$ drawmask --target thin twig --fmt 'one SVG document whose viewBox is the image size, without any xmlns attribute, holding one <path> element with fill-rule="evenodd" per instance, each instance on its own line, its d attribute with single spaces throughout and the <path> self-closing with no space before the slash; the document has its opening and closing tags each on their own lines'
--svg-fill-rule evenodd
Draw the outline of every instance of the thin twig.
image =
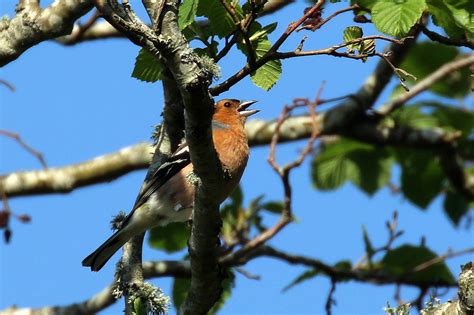
<svg viewBox="0 0 474 315">
<path fill-rule="evenodd" d="M 415 267 L 412 272 L 414 273 L 419 272 L 428 268 L 434 265 L 442 262 L 446 260 L 447 259 L 471 253 L 474 253 L 474 247 L 473 247 L 455 252 L 451 250 L 449 250 L 444 254 L 422 263 Z"/>
<path fill-rule="evenodd" d="M 320 10 L 322 6 L 325 2 L 325 0 L 320 0 L 309 10 L 296 22 L 292 23 L 288 26 L 286 30 L 275 43 L 271 48 L 267 54 L 271 53 L 272 52 L 276 52 L 280 47 L 293 32 L 311 16 L 315 13 Z"/>
<path fill-rule="evenodd" d="M 244 25 L 242 21 L 237 17 L 237 14 L 233 5 L 225 0 L 219 0 L 231 17 L 236 26 L 238 31 L 242 37 L 244 41 L 247 52 L 247 62 L 252 68 L 255 64 L 257 56 L 249 37 L 247 33 L 247 29 Z"/>
<path fill-rule="evenodd" d="M 334 294 L 336 289 L 337 281 L 333 278 L 331 278 L 331 287 L 327 297 L 325 307 L 326 313 L 327 315 L 331 315 L 332 313 L 332 305 L 335 305 L 336 303 L 333 297 Z"/>
<path fill-rule="evenodd" d="M 375 53 L 376 56 L 378 56 L 384 60 L 392 69 L 394 73 L 398 78 L 401 86 L 408 92 L 409 90 L 408 86 L 405 83 L 406 79 L 405 78 L 407 75 L 416 81 L 417 79 L 415 76 L 404 70 L 400 68 L 394 66 L 389 59 L 387 55 L 388 54 Z M 401 75 L 402 73 L 405 77 Z"/>
<path fill-rule="evenodd" d="M 43 153 L 35 149 L 29 145 L 24 141 L 22 139 L 19 134 L 15 133 L 5 130 L 0 129 L 0 134 L 13 139 L 21 146 L 27 151 L 38 159 L 43 168 L 46 169 L 48 168 L 46 161 L 45 161 Z"/>
<path fill-rule="evenodd" d="M 14 86 L 10 83 L 7 81 L 3 79 L 0 79 L 0 84 L 4 85 L 5 86 L 13 92 L 17 91 L 16 90 L 15 86 Z"/>
<path fill-rule="evenodd" d="M 445 64 L 441 67 L 426 77 L 421 81 L 414 86 L 410 91 L 401 95 L 382 107 L 377 111 L 379 115 L 385 116 L 402 106 L 402 105 L 416 96 L 429 88 L 438 81 L 443 78 L 447 75 L 463 68 L 474 64 L 474 54 L 471 54 L 466 57 L 459 59 L 453 61 Z"/>
<path fill-rule="evenodd" d="M 243 268 L 239 267 L 236 267 L 235 270 L 247 278 L 253 280 L 260 280 L 261 278 L 261 276 L 252 274 Z"/>
<path fill-rule="evenodd" d="M 90 29 L 97 21 L 100 17 L 100 13 L 96 10 L 92 15 L 86 22 L 87 23 L 81 24 L 79 22 L 78 26 L 77 31 L 68 36 L 62 40 L 62 43 L 65 44 L 69 45 L 73 45 L 81 40 L 86 31 Z"/>
<path fill-rule="evenodd" d="M 297 29 L 297 31 L 299 31 L 304 29 L 308 29 L 312 31 L 318 30 L 320 28 L 325 24 L 337 16 L 345 12 L 351 11 L 356 9 L 360 8 L 358 4 L 354 4 L 346 8 L 339 10 L 335 12 L 325 19 L 323 20 L 319 23 L 313 26 L 314 25 L 308 26 L 303 26 Z"/>
<path fill-rule="evenodd" d="M 209 89 L 211 95 L 216 96 L 224 92 L 251 73 L 264 65 L 271 60 L 284 59 L 299 57 L 321 55 L 328 55 L 337 57 L 341 57 L 359 60 L 375 56 L 375 53 L 363 54 L 356 55 L 346 52 L 338 52 L 338 50 L 349 45 L 359 43 L 368 40 L 376 39 L 388 41 L 397 44 L 403 44 L 406 39 L 411 37 L 404 38 L 399 40 L 380 35 L 373 35 L 356 39 L 323 49 L 318 50 L 302 51 L 297 48 L 293 51 L 287 52 L 269 51 L 256 62 L 254 67 L 250 67 L 248 63 L 242 68 L 223 82 Z"/>
</svg>

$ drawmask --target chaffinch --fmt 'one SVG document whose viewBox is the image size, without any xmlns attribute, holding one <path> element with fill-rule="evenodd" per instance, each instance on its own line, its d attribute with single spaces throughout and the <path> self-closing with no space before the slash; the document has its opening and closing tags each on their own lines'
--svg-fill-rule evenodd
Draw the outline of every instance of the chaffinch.
<svg viewBox="0 0 474 315">
<path fill-rule="evenodd" d="M 144 185 L 132 210 L 123 221 L 119 229 L 97 249 L 82 261 L 82 266 L 89 266 L 92 271 L 99 271 L 118 249 L 134 236 L 156 226 L 163 226 L 172 222 L 181 222 L 191 220 L 195 188 L 188 178 L 193 171 L 188 146 L 184 142 L 170 158 L 157 169 L 151 178 Z M 222 193 L 218 202 L 223 202 L 238 184 L 248 161 L 249 151 L 248 143 L 244 127 L 246 118 L 258 112 L 258 110 L 248 110 L 248 107 L 257 101 L 240 102 L 234 99 L 225 99 L 215 103 L 212 124 L 212 134 L 215 148 L 221 163 L 230 174 L 230 178 L 221 189 Z"/>
</svg>

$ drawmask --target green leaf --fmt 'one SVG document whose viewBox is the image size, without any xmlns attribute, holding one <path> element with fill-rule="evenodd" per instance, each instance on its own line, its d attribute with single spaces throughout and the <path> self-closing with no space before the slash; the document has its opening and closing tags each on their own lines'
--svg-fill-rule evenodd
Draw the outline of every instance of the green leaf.
<svg viewBox="0 0 474 315">
<path fill-rule="evenodd" d="M 390 178 L 392 164 L 393 162 L 387 150 L 370 145 L 347 139 L 341 139 L 340 141 L 325 146 L 321 153 L 315 156 L 312 163 L 312 176 L 314 185 L 319 189 L 324 190 L 329 190 L 337 188 L 349 180 L 366 193 L 372 195 L 379 189 L 387 184 Z"/>
<path fill-rule="evenodd" d="M 239 184 L 233 191 L 230 196 L 231 203 L 234 208 L 237 208 L 242 206 L 243 204 L 243 193 L 241 188 Z"/>
<path fill-rule="evenodd" d="M 357 1 L 351 0 L 351 4 L 358 4 L 360 7 L 365 8 L 371 10 L 373 7 L 377 2 L 377 0 L 355 0 Z"/>
<path fill-rule="evenodd" d="M 240 186 L 237 186 L 231 194 L 227 202 L 222 206 L 221 211 L 221 216 L 223 221 L 222 234 L 225 239 L 232 239 L 234 229 L 238 223 L 237 221 L 239 214 L 242 210 L 243 198 L 243 193 Z"/>
<path fill-rule="evenodd" d="M 471 34 L 470 38 L 472 38 L 474 34 L 474 2 L 471 0 L 444 0 L 445 4 L 452 14 L 455 21 L 457 25 L 461 27 Z"/>
<path fill-rule="evenodd" d="M 351 180 L 354 184 L 369 195 L 373 195 L 376 191 L 386 185 L 390 180 L 393 161 L 388 151 L 382 148 L 377 148 L 373 146 L 369 149 L 365 150 L 359 150 L 352 152 L 348 155 L 349 160 L 356 166 L 355 171 Z"/>
<path fill-rule="evenodd" d="M 370 263 L 375 252 L 369 237 L 366 229 L 364 225 L 362 225 L 363 237 L 365 247 L 365 251 L 369 261 Z"/>
<path fill-rule="evenodd" d="M 411 50 L 400 67 L 412 74 L 421 80 L 445 64 L 459 57 L 460 53 L 458 49 L 454 47 L 432 42 L 419 42 Z M 465 68 L 448 75 L 431 86 L 430 90 L 439 95 L 450 97 L 456 97 L 463 98 L 470 92 L 470 85 L 469 70 Z M 413 83 L 412 78 L 407 78 L 408 82 Z"/>
<path fill-rule="evenodd" d="M 463 139 L 470 137 L 474 131 L 474 112 L 468 110 L 464 108 L 450 106 L 435 102 L 423 102 L 419 105 L 426 107 L 434 109 L 431 116 L 438 121 L 437 125 L 449 131 L 461 131 Z"/>
<path fill-rule="evenodd" d="M 405 276 L 410 280 L 414 281 L 421 285 L 440 281 L 451 284 L 455 284 L 456 282 L 451 272 L 444 262 L 440 262 L 418 272 L 412 273 L 415 268 L 421 264 L 438 257 L 435 253 L 425 247 L 418 247 L 406 244 L 387 252 L 381 262 L 382 270 L 386 272 L 387 274 L 395 276 Z"/>
<path fill-rule="evenodd" d="M 172 290 L 172 298 L 175 309 L 179 309 L 186 297 L 191 285 L 191 279 L 189 278 L 174 278 Z"/>
<path fill-rule="evenodd" d="M 178 22 L 180 29 L 181 30 L 185 29 L 187 26 L 193 23 L 196 15 L 199 2 L 199 0 L 184 0 L 179 9 Z"/>
<path fill-rule="evenodd" d="M 175 222 L 167 225 L 154 228 L 150 230 L 150 234 L 149 241 L 150 246 L 154 248 L 166 251 L 167 253 L 171 253 L 179 251 L 185 248 L 190 235 L 190 229 L 186 225 L 186 223 L 180 222 Z"/>
<path fill-rule="evenodd" d="M 209 19 L 210 23 L 211 32 L 216 35 L 220 38 L 222 38 L 232 33 L 236 28 L 236 26 L 232 18 L 220 1 L 212 0 L 200 0 L 199 3 L 196 14 L 199 16 L 204 16 Z M 226 1 L 233 4 L 235 8 L 236 14 L 239 19 L 243 19 L 243 11 L 239 4 L 235 1 L 225 0 Z"/>
<path fill-rule="evenodd" d="M 256 85 L 267 91 L 271 89 L 276 83 L 278 81 L 282 71 L 282 65 L 280 60 L 271 60 L 262 66 L 250 75 L 252 82 Z M 251 43 L 256 55 L 257 60 L 266 54 L 272 45 L 268 38 L 268 34 L 272 32 L 276 27 L 275 23 L 263 27 L 258 22 L 254 22 L 249 30 L 249 35 L 252 40 Z M 247 56 L 249 54 L 242 38 L 237 45 L 238 49 L 242 51 Z"/>
<path fill-rule="evenodd" d="M 363 31 L 361 27 L 357 26 L 349 26 L 345 28 L 343 32 L 343 37 L 344 43 L 346 43 L 352 40 L 360 38 L 363 36 Z"/>
<path fill-rule="evenodd" d="M 354 40 L 362 37 L 363 35 L 363 29 L 357 26 L 349 26 L 351 27 L 346 27 L 346 28 L 343 33 L 343 37 L 344 43 L 351 42 L 349 41 Z M 362 50 L 360 49 L 361 43 L 356 43 L 358 44 L 353 44 L 346 46 L 346 49 L 351 53 L 355 52 L 353 51 L 355 50 Z"/>
<path fill-rule="evenodd" d="M 416 129 L 428 129 L 433 128 L 438 126 L 438 120 L 432 115 L 427 113 L 423 113 L 420 109 L 422 106 L 422 104 L 416 104 L 414 105 L 402 107 L 393 112 L 391 115 L 397 125 L 408 127 Z"/>
<path fill-rule="evenodd" d="M 442 191 L 445 176 L 439 165 L 438 158 L 434 156 L 432 152 L 412 149 L 396 149 L 397 158 L 401 166 L 401 189 L 405 197 L 416 205 L 423 209 L 426 209 L 433 199 Z"/>
<path fill-rule="evenodd" d="M 281 290 L 284 292 L 305 281 L 313 278 L 320 274 L 320 272 L 321 271 L 312 269 L 304 272 L 298 276 L 290 283 Z"/>
<path fill-rule="evenodd" d="M 351 271 L 352 267 L 352 265 L 351 261 L 347 260 L 342 260 L 338 262 L 333 266 L 339 271 L 346 272 L 347 272 Z M 341 277 L 340 276 L 339 281 L 343 282 L 345 281 L 349 281 L 352 279 L 348 278 Z"/>
<path fill-rule="evenodd" d="M 140 297 L 135 299 L 133 305 L 134 303 L 134 314 L 137 315 L 147 315 L 145 308 L 142 301 Z"/>
<path fill-rule="evenodd" d="M 250 34 L 249 38 L 251 42 L 257 41 L 261 39 L 268 39 L 268 35 L 273 32 L 276 28 L 278 23 L 276 22 L 271 24 L 270 24 L 262 28 L 261 27 L 256 30 L 257 31 L 252 32 L 252 27 L 249 33 Z M 256 22 L 252 24 L 252 26 L 259 25 L 260 25 L 258 22 Z"/>
<path fill-rule="evenodd" d="M 394 36 L 405 36 L 420 18 L 425 7 L 425 3 L 424 0 L 380 0 L 372 7 L 372 20 L 379 31 Z"/>
<path fill-rule="evenodd" d="M 211 309 L 208 314 L 217 314 L 219 310 L 223 307 L 226 301 L 230 298 L 232 291 L 232 290 L 235 285 L 235 276 L 234 272 L 230 269 L 229 270 L 228 268 L 226 277 L 222 283 L 223 292 L 222 293 L 220 298 L 216 303 Z"/>
<path fill-rule="evenodd" d="M 444 0 L 426 0 L 429 11 L 432 15 L 433 20 L 434 24 L 443 28 L 447 35 L 455 39 L 460 39 L 463 35 L 465 33 L 463 29 L 457 25 L 453 15 L 447 6 Z"/>
<path fill-rule="evenodd" d="M 266 63 L 261 67 L 250 75 L 252 82 L 266 91 L 270 90 L 276 83 L 279 79 L 282 71 L 282 64 L 280 60 L 271 60 Z M 265 55 L 271 47 L 272 45 L 270 41 L 265 39 L 260 39 L 262 40 L 257 41 L 254 47 L 257 58 L 258 59 Z"/>
<path fill-rule="evenodd" d="M 137 56 L 134 69 L 132 73 L 132 77 L 136 78 L 142 81 L 149 82 L 155 82 L 161 79 L 162 66 L 156 57 L 155 57 L 146 50 L 142 48 Z"/>
<path fill-rule="evenodd" d="M 264 209 L 276 214 L 280 214 L 283 210 L 284 208 L 284 204 L 281 202 L 269 201 L 271 202 L 264 203 L 261 207 Z"/>
<path fill-rule="evenodd" d="M 458 192 L 451 188 L 446 194 L 443 204 L 444 210 L 447 215 L 454 224 L 458 226 L 461 219 L 465 214 L 467 214 L 471 206 L 469 200 L 462 194 Z"/>
</svg>

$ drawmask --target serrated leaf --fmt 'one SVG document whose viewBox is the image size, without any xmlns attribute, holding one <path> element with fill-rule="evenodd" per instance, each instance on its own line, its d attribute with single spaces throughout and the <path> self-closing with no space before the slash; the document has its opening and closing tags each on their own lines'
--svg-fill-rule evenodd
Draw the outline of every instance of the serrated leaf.
<svg viewBox="0 0 474 315">
<path fill-rule="evenodd" d="M 455 39 L 458 39 L 462 37 L 464 33 L 463 29 L 457 25 L 452 13 L 447 6 L 444 0 L 426 0 L 429 11 L 432 15 L 433 21 L 435 25 L 442 27 L 448 36 Z"/>
<path fill-rule="evenodd" d="M 419 42 L 412 48 L 400 67 L 417 77 L 420 81 L 442 66 L 447 63 L 454 60 L 460 56 L 460 52 L 457 48 L 433 42 Z M 451 73 L 431 86 L 430 90 L 439 95 L 450 97 L 456 97 L 463 98 L 470 92 L 470 85 L 469 70 L 466 68 Z M 407 78 L 408 83 L 414 83 L 411 78 Z"/>
<path fill-rule="evenodd" d="M 279 79 L 282 71 L 282 64 L 280 60 L 271 60 L 266 63 L 250 75 L 252 82 L 266 91 L 270 90 L 276 83 Z M 271 41 L 264 39 L 260 39 L 262 40 L 257 41 L 254 48 L 258 59 L 264 56 L 272 46 Z"/>
<path fill-rule="evenodd" d="M 451 189 L 446 193 L 443 204 L 444 211 L 451 221 L 457 226 L 458 226 L 461 219 L 469 210 L 471 206 L 469 200 L 465 196 L 458 192 L 452 189 Z"/>
<path fill-rule="evenodd" d="M 313 270 L 308 270 L 304 272 L 298 276 L 290 283 L 281 290 L 284 292 L 285 292 L 290 289 L 299 284 L 305 281 L 313 278 L 320 274 L 320 272 L 321 271 L 312 269 Z"/>
<path fill-rule="evenodd" d="M 186 225 L 186 223 L 180 222 L 176 222 L 163 226 L 152 228 L 150 231 L 149 243 L 152 248 L 163 250 L 168 253 L 171 253 L 179 251 L 185 248 L 190 235 L 190 229 Z"/>
<path fill-rule="evenodd" d="M 256 85 L 267 91 L 273 87 L 279 79 L 282 71 L 282 65 L 280 60 L 271 60 L 262 66 L 250 75 L 252 82 Z M 272 45 L 268 38 L 268 34 L 275 29 L 276 25 L 270 24 L 263 28 L 260 23 L 254 22 L 249 30 L 249 34 L 250 38 L 254 38 L 251 42 L 253 49 L 254 49 L 257 60 L 266 54 Z M 238 49 L 242 51 L 247 57 L 248 55 L 247 48 L 242 39 L 237 45 Z"/>
<path fill-rule="evenodd" d="M 193 23 L 196 15 L 198 6 L 199 4 L 199 0 L 184 0 L 180 6 L 179 8 L 178 23 L 181 31 L 182 30 L 184 29 L 188 26 Z"/>
<path fill-rule="evenodd" d="M 344 43 L 351 42 L 349 41 L 354 40 L 362 37 L 363 35 L 363 29 L 357 26 L 349 26 L 351 27 L 346 27 L 343 33 L 343 37 Z M 346 50 L 347 49 L 349 53 L 353 53 L 356 50 L 361 51 L 361 43 L 357 43 L 355 44 L 351 44 L 346 46 Z"/>
<path fill-rule="evenodd" d="M 424 0 L 382 0 L 384 1 L 379 1 L 372 7 L 372 20 L 379 31 L 394 36 L 402 36 L 406 35 L 419 19 L 421 16 L 425 7 L 425 3 Z"/>
<path fill-rule="evenodd" d="M 372 147 L 370 149 L 364 150 L 359 150 L 349 153 L 348 158 L 356 165 L 355 171 L 351 180 L 355 185 L 369 195 L 373 195 L 376 191 L 384 186 L 389 182 L 391 175 L 391 170 L 393 163 L 393 161 L 388 151 L 381 148 Z"/>
<path fill-rule="evenodd" d="M 236 28 L 236 26 L 232 18 L 220 1 L 210 0 L 200 0 L 197 10 L 197 16 L 204 16 L 208 18 L 210 22 L 210 28 L 212 33 L 216 35 L 220 38 L 222 38 L 232 33 Z M 233 4 L 236 12 L 237 18 L 242 19 L 243 17 L 243 11 L 238 2 L 228 0 L 224 0 Z"/>
<path fill-rule="evenodd" d="M 437 254 L 425 247 L 420 247 L 406 244 L 387 252 L 381 262 L 381 266 L 383 271 L 390 275 L 397 276 L 405 276 L 409 279 L 421 285 L 440 281 L 451 284 L 455 284 L 456 282 L 451 272 L 444 262 L 437 263 L 421 271 L 414 273 L 411 272 L 419 265 L 437 257 Z"/>
<path fill-rule="evenodd" d="M 445 4 L 452 14 L 455 21 L 458 26 L 464 29 L 472 35 L 474 35 L 474 2 L 471 0 L 444 0 Z"/>
<path fill-rule="evenodd" d="M 313 182 L 318 189 L 325 190 L 329 190 L 337 188 L 347 181 L 351 181 L 362 190 L 370 195 L 374 194 L 378 189 L 386 185 L 390 178 L 392 165 L 393 161 L 388 152 L 382 148 L 377 148 L 371 145 L 347 139 L 342 139 L 335 143 L 326 145 L 320 154 L 315 156 L 312 163 L 312 174 Z"/>
<path fill-rule="evenodd" d="M 179 309 L 181 305 L 184 301 L 190 288 L 191 284 L 191 279 L 189 278 L 174 278 L 172 290 L 172 299 L 175 309 Z"/>
<path fill-rule="evenodd" d="M 425 210 L 431 202 L 443 189 L 443 183 L 445 179 L 445 175 L 440 167 L 436 157 L 431 152 L 411 149 L 396 149 L 397 158 L 401 166 L 401 189 L 405 197 L 416 205 Z"/>
<path fill-rule="evenodd" d="M 161 73 L 163 69 L 159 61 L 154 56 L 144 49 L 142 48 L 137 56 L 134 69 L 132 73 L 132 77 L 136 78 L 142 81 L 149 82 L 155 82 L 161 79 Z"/>
</svg>

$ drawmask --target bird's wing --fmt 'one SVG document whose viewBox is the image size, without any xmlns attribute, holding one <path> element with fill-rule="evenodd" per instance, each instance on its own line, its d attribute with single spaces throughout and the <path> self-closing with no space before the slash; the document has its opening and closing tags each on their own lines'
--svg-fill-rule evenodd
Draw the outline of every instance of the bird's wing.
<svg viewBox="0 0 474 315">
<path fill-rule="evenodd" d="M 189 149 L 186 144 L 182 144 L 175 152 L 175 153 L 166 160 L 155 172 L 148 181 L 138 196 L 133 208 L 135 209 L 139 207 L 145 203 L 154 192 L 155 192 L 165 183 L 173 176 L 179 172 L 185 167 L 191 163 Z"/>
<path fill-rule="evenodd" d="M 145 204 L 152 194 L 155 192 L 173 176 L 180 172 L 182 169 L 191 163 L 189 151 L 187 146 L 184 142 L 175 152 L 172 156 L 171 156 L 159 167 L 145 184 L 143 188 L 137 198 L 132 210 L 123 221 L 121 225 L 124 227 L 128 222 L 134 213 L 136 209 Z"/>
</svg>

